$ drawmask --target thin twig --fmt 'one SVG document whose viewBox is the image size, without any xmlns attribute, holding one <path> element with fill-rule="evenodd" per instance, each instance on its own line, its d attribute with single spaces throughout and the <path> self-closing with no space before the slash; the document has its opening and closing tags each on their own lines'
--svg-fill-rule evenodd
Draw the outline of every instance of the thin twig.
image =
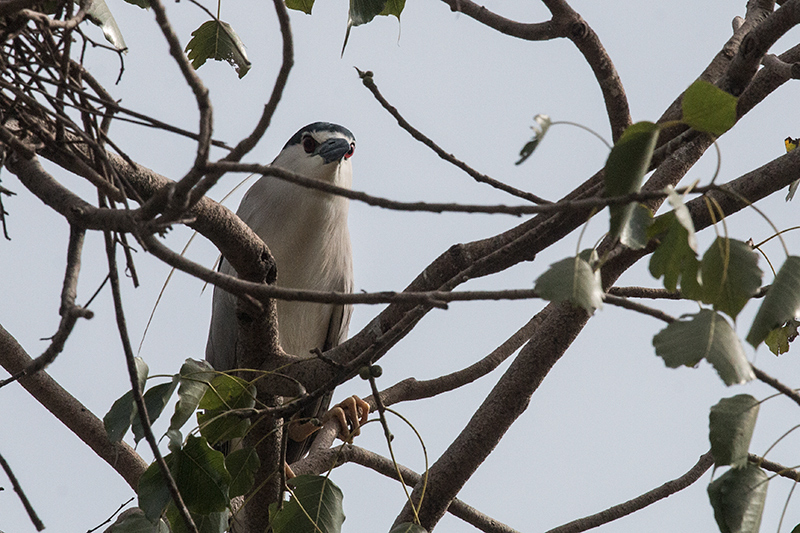
<svg viewBox="0 0 800 533">
<path fill-rule="evenodd" d="M 293 41 L 289 17 L 286 6 L 282 0 L 273 0 L 280 28 L 282 39 L 282 63 L 274 84 L 272 92 L 259 120 L 252 133 L 237 144 L 222 161 L 235 162 L 239 161 L 252 150 L 265 133 L 277 108 L 287 83 L 289 74 L 294 64 L 294 52 Z M 193 190 L 190 205 L 194 204 L 207 193 L 210 188 L 216 184 L 225 171 L 221 170 L 207 175 Z"/>
<path fill-rule="evenodd" d="M 412 377 L 403 380 L 380 392 L 380 400 L 387 406 L 401 402 L 429 398 L 455 389 L 470 383 L 490 373 L 525 343 L 529 340 L 539 324 L 539 319 L 534 317 L 508 339 L 484 358 L 465 368 L 434 379 L 419 381 Z M 374 408 L 377 404 L 375 395 L 364 399 Z"/>
<path fill-rule="evenodd" d="M 603 295 L 603 302 L 631 310 L 654 317 L 667 323 L 675 322 L 677 319 L 662 311 L 621 297 L 608 294 Z"/>
<path fill-rule="evenodd" d="M 757 379 L 769 385 L 792 400 L 800 406 L 800 393 L 787 386 L 758 368 L 751 364 L 754 373 Z"/>
<path fill-rule="evenodd" d="M 753 454 L 748 454 L 748 461 L 764 469 L 775 473 L 782 477 L 792 480 L 796 482 L 800 482 L 800 471 L 789 467 L 787 467 L 773 461 L 768 460 L 763 457 Z"/>
<path fill-rule="evenodd" d="M 195 97 L 200 116 L 199 125 L 199 136 L 195 160 L 193 166 L 185 176 L 175 184 L 169 208 L 175 211 L 169 214 L 168 218 L 178 218 L 184 210 L 191 207 L 190 198 L 191 189 L 202 179 L 204 168 L 208 160 L 213 120 L 209 92 L 190 63 L 166 15 L 166 11 L 160 0 L 151 0 L 150 5 L 154 13 L 159 26 L 169 46 L 169 50 L 179 67 L 184 79 L 191 89 Z"/>
<path fill-rule="evenodd" d="M 447 152 L 405 120 L 395 107 L 388 102 L 379 91 L 374 81 L 372 72 L 356 69 L 364 85 L 378 101 L 397 121 L 399 126 L 405 130 L 415 139 L 429 148 L 441 158 L 462 170 L 478 182 L 484 183 L 515 196 L 525 199 L 537 204 L 549 204 L 549 201 L 532 193 L 514 188 L 477 171 L 462 161 Z"/>
<path fill-rule="evenodd" d="M 62 317 L 57 331 L 53 336 L 47 349 L 30 363 L 25 369 L 4 380 L 0 380 L 0 388 L 9 384 L 25 376 L 33 375 L 50 365 L 63 350 L 67 340 L 79 318 L 89 319 L 93 318 L 93 312 L 80 306 L 75 305 L 76 290 L 78 279 L 78 273 L 80 269 L 80 254 L 82 249 L 85 231 L 81 229 L 71 226 L 67 258 L 67 266 L 62 288 L 61 302 L 59 313 Z"/>
<path fill-rule="evenodd" d="M 413 211 L 442 213 L 446 212 L 463 213 L 504 214 L 519 216 L 533 214 L 545 214 L 602 207 L 666 198 L 668 193 L 662 190 L 641 191 L 620 196 L 606 197 L 600 196 L 568 200 L 540 205 L 509 205 L 499 204 L 491 205 L 419 202 L 403 202 L 375 196 L 312 178 L 270 165 L 246 163 L 217 162 L 208 165 L 210 171 L 240 172 L 274 177 L 300 186 L 317 190 L 354 200 L 360 201 L 368 205 L 400 211 Z M 713 185 L 708 187 L 682 188 L 675 190 L 680 194 L 690 193 L 701 194 L 720 189 Z"/>
<path fill-rule="evenodd" d="M 109 277 L 114 303 L 115 313 L 131 384 L 131 389 L 145 437 L 158 465 L 172 499 L 188 530 L 192 533 L 198 533 L 198 530 L 184 502 L 169 468 L 160 451 L 151 427 L 139 382 L 134 355 L 130 341 L 123 309 L 116 258 L 114 239 L 110 232 L 104 232 L 109 269 Z"/>
<path fill-rule="evenodd" d="M 665 289 L 647 287 L 631 286 L 626 287 L 612 287 L 606 292 L 610 295 L 626 298 L 666 299 L 673 300 L 679 300 L 684 298 L 679 291 L 669 291 Z"/>
<path fill-rule="evenodd" d="M 320 450 L 314 457 L 309 456 L 295 463 L 293 468 L 299 474 L 305 474 L 309 473 L 320 474 L 328 470 L 333 466 L 349 463 L 361 465 L 393 480 L 401 481 L 398 477 L 398 469 L 402 475 L 402 481 L 412 487 L 424 479 L 421 475 L 407 467 L 400 464 L 396 464 L 390 459 L 365 449 L 349 444 L 345 444 L 336 448 Z M 449 505 L 447 512 L 457 517 L 485 533 L 519 533 L 518 531 L 503 523 L 482 513 L 464 502 L 456 498 Z"/>
<path fill-rule="evenodd" d="M 5 472 L 11 483 L 14 490 L 20 499 L 29 517 L 36 528 L 37 531 L 41 531 L 45 529 L 45 526 L 36 513 L 27 497 L 13 472 L 8 464 L 0 453 L 0 464 Z"/>
<path fill-rule="evenodd" d="M 666 483 L 659 487 L 630 500 L 600 512 L 568 523 L 550 530 L 546 533 L 577 533 L 591 529 L 618 519 L 637 511 L 686 488 L 699 479 L 714 463 L 714 459 L 710 451 L 702 455 L 694 466 L 682 476 Z"/>
</svg>

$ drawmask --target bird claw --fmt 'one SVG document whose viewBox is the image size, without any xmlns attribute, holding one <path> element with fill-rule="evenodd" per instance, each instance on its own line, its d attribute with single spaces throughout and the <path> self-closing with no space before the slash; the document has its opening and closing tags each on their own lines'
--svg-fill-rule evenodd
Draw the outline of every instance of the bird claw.
<svg viewBox="0 0 800 533">
<path fill-rule="evenodd" d="M 367 422 L 370 408 L 368 403 L 356 396 L 351 396 L 332 408 L 322 417 L 322 421 L 300 423 L 294 422 L 288 425 L 289 437 L 293 440 L 299 442 L 304 440 L 320 429 L 326 421 L 333 419 L 338 422 L 339 430 L 337 437 L 346 442 L 351 442 L 353 437 L 360 434 L 360 427 Z"/>
<path fill-rule="evenodd" d="M 360 398 L 354 395 L 346 399 L 329 410 L 323 417 L 323 423 L 332 418 L 338 421 L 339 425 L 339 429 L 338 438 L 346 442 L 351 442 L 352 438 L 359 435 L 361 426 L 367 422 L 370 409 L 369 404 Z"/>
</svg>

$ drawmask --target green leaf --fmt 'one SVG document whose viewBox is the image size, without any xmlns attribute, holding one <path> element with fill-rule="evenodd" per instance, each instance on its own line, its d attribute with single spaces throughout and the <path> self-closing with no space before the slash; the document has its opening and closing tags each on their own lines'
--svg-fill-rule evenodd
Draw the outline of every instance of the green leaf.
<svg viewBox="0 0 800 533">
<path fill-rule="evenodd" d="M 387 0 L 385 7 L 379 14 L 381 16 L 395 16 L 399 20 L 402 12 L 405 6 L 405 0 Z"/>
<path fill-rule="evenodd" d="M 737 469 L 747 465 L 749 448 L 759 410 L 759 403 L 753 396 L 742 394 L 729 398 L 724 398 L 711 408 L 709 418 L 709 437 L 711 444 L 711 450 L 714 457 L 716 466 L 731 465 Z"/>
<path fill-rule="evenodd" d="M 314 0 L 285 0 L 285 4 L 287 8 L 296 10 L 301 11 L 309 15 L 310 15 L 314 4 Z"/>
<path fill-rule="evenodd" d="M 555 302 L 568 301 L 574 305 L 583 308 L 590 313 L 602 306 L 603 291 L 601 281 L 600 270 L 593 270 L 588 260 L 592 254 L 597 255 L 591 250 L 585 250 L 575 257 L 567 258 L 552 264 L 536 281 L 534 288 L 538 295 L 544 299 Z"/>
<path fill-rule="evenodd" d="M 104 0 L 93 0 L 90 7 L 86 13 L 87 18 L 93 23 L 101 28 L 106 39 L 110 43 L 119 50 L 126 52 L 127 48 L 121 32 L 109 8 Z"/>
<path fill-rule="evenodd" d="M 141 509 L 134 508 L 127 511 L 118 521 L 114 523 L 110 529 L 111 533 L 170 533 L 169 528 L 165 522 L 160 519 L 153 523 L 148 520 Z"/>
<path fill-rule="evenodd" d="M 157 463 L 153 462 L 142 475 L 139 480 L 137 491 L 139 508 L 144 512 L 148 520 L 155 522 L 162 514 L 171 500 L 172 499 L 161 471 Z M 174 461 L 173 453 L 163 457 L 170 469 Z"/>
<path fill-rule="evenodd" d="M 229 504 L 228 491 L 231 479 L 225 465 L 223 453 L 212 449 L 204 438 L 189 435 L 185 447 L 176 450 L 164 457 L 165 461 L 187 507 L 191 512 L 206 515 L 225 511 Z M 140 478 L 137 491 L 140 507 L 150 521 L 154 521 L 164 512 L 171 500 L 171 496 L 164 478 L 157 464 L 154 461 Z"/>
<path fill-rule="evenodd" d="M 160 384 L 152 387 L 144 393 L 144 399 L 150 423 L 154 423 L 158 418 L 178 385 L 178 380 L 176 375 L 170 382 Z M 132 428 L 135 442 L 138 443 L 144 436 L 144 431 L 137 413 L 132 420 Z"/>
<path fill-rule="evenodd" d="M 639 191 L 645 175 L 648 171 L 659 132 L 659 126 L 650 122 L 638 122 L 628 127 L 612 149 L 605 165 L 605 197 L 622 196 Z M 635 209 L 635 203 L 631 202 L 626 205 L 610 205 L 610 237 L 617 238 L 632 216 Z"/>
<path fill-rule="evenodd" d="M 123 396 L 116 400 L 107 414 L 103 418 L 104 426 L 109 440 L 113 442 L 120 442 L 126 433 L 131 424 L 136 422 L 137 417 L 135 403 L 133 397 L 133 393 L 130 389 Z M 148 366 L 141 357 L 134 358 L 140 391 L 144 389 L 149 371 Z"/>
<path fill-rule="evenodd" d="M 715 136 L 720 136 L 731 128 L 735 124 L 737 116 L 737 98 L 704 80 L 697 80 L 685 91 L 682 101 L 682 120 L 689 126 L 697 131 L 708 132 Z"/>
<path fill-rule="evenodd" d="M 647 245 L 648 241 L 647 231 L 653 221 L 653 215 L 651 210 L 644 205 L 639 203 L 633 203 L 630 216 L 627 221 L 620 230 L 619 237 L 621 243 L 629 248 L 637 250 L 642 249 Z"/>
<path fill-rule="evenodd" d="M 255 386 L 240 378 L 226 374 L 218 374 L 210 383 L 198 406 L 201 409 L 231 409 L 250 408 L 255 405 L 255 399 L 256 391 Z"/>
<path fill-rule="evenodd" d="M 800 316 L 800 256 L 789 256 L 779 270 L 758 311 L 746 339 L 753 347 L 757 347 L 767 336 L 771 330 L 781 327 L 791 320 Z"/>
<path fill-rule="evenodd" d="M 129 389 L 123 396 L 116 400 L 106 415 L 104 416 L 103 421 L 108 439 L 112 442 L 120 442 L 131 425 L 134 415 L 134 410 L 133 393 Z"/>
<path fill-rule="evenodd" d="M 389 533 L 428 533 L 426 529 L 421 526 L 417 524 L 411 523 L 402 523 L 392 528 Z"/>
<path fill-rule="evenodd" d="M 221 512 L 204 515 L 197 513 L 189 512 L 199 533 L 223 533 L 228 530 L 229 523 L 229 513 L 227 510 Z M 189 533 L 186 522 L 172 501 L 166 511 L 166 516 L 172 529 L 172 533 Z"/>
<path fill-rule="evenodd" d="M 271 504 L 269 509 L 270 517 L 274 533 L 340 533 L 342 524 L 345 518 L 342 505 L 343 495 L 340 489 L 328 478 L 320 476 L 300 475 L 288 481 L 293 493 L 291 499 L 283 505 L 281 510 L 277 510 L 277 504 Z"/>
<path fill-rule="evenodd" d="M 699 267 L 699 262 L 690 241 L 690 234 L 683 225 L 679 224 L 673 213 L 668 213 L 662 217 L 670 222 L 669 229 L 652 255 L 649 265 L 650 272 L 656 278 L 664 277 L 664 287 L 671 291 L 676 291 L 678 284 L 681 279 L 681 285 L 698 286 L 697 275 Z M 657 224 L 662 216 L 655 220 Z"/>
<path fill-rule="evenodd" d="M 170 422 L 170 429 L 180 429 L 193 414 L 206 391 L 210 382 L 217 374 L 206 361 L 187 359 L 181 368 L 179 375 L 180 385 L 178 389 L 178 395 L 179 399 L 175 407 L 175 411 Z"/>
<path fill-rule="evenodd" d="M 758 266 L 758 254 L 747 244 L 741 241 L 718 237 L 704 255 L 701 264 L 703 302 L 712 304 L 714 308 L 727 314 L 735 320 L 737 316 L 744 306 L 760 287 L 763 273 Z"/>
<path fill-rule="evenodd" d="M 205 413 L 198 413 L 197 417 L 201 435 L 207 438 L 211 445 L 215 445 L 221 442 L 244 436 L 251 425 L 250 419 L 236 416 L 225 416 L 226 412 L 232 409 L 254 408 L 256 390 L 254 386 L 237 377 L 221 374 L 214 378 L 199 404 L 199 408 L 205 409 Z"/>
<path fill-rule="evenodd" d="M 668 202 L 673 206 L 673 211 L 656 218 L 648 230 L 648 237 L 660 237 L 660 244 L 651 257 L 649 268 L 652 275 L 656 278 L 664 277 L 664 285 L 668 290 L 676 291 L 680 279 L 682 290 L 687 297 L 699 297 L 700 289 L 698 277 L 699 263 L 696 257 L 697 247 L 697 240 L 690 214 L 683 202 L 683 196 L 676 193 L 672 187 L 666 188 Z"/>
<path fill-rule="evenodd" d="M 773 354 L 780 355 L 789 351 L 790 343 L 798 336 L 798 325 L 800 325 L 800 321 L 793 319 L 782 327 L 771 330 L 765 339 L 765 343 Z"/>
<path fill-rule="evenodd" d="M 673 322 L 654 336 L 653 343 L 657 355 L 663 358 L 667 367 L 676 368 L 682 365 L 694 368 L 703 358 L 713 365 L 726 385 L 739 384 L 753 379 L 754 375 L 743 348 L 737 336 L 727 321 L 719 314 L 706 308 L 695 315 L 690 315 L 691 319 Z"/>
<path fill-rule="evenodd" d="M 187 45 L 186 51 L 194 69 L 198 69 L 209 59 L 227 62 L 234 67 L 240 79 L 251 69 L 251 63 L 248 58 L 243 43 L 230 24 L 223 21 L 211 20 L 204 23 L 192 33 L 192 38 Z"/>
<path fill-rule="evenodd" d="M 205 438 L 189 435 L 183 449 L 175 455 L 175 462 L 172 470 L 179 490 L 188 509 L 193 512 L 201 514 L 206 514 L 225 511 L 229 503 L 228 493 L 231 477 L 225 467 L 224 455 L 210 447 Z"/>
<path fill-rule="evenodd" d="M 348 26 L 356 26 L 368 23 L 376 16 L 382 13 L 387 7 L 388 0 L 350 0 L 349 19 Z"/>
<path fill-rule="evenodd" d="M 709 485 L 708 490 L 709 497 L 721 533 L 757 533 L 760 526 L 768 484 L 768 477 L 765 472 L 755 465 L 748 463 L 744 468 L 732 468 Z"/>
<path fill-rule="evenodd" d="M 228 410 L 207 410 L 202 413 L 198 412 L 197 417 L 200 433 L 213 447 L 223 442 L 244 437 L 251 425 L 250 419 L 226 414 Z"/>
<path fill-rule="evenodd" d="M 260 465 L 260 460 L 254 448 L 250 447 L 245 447 L 232 452 L 225 457 L 225 466 L 231 476 L 231 481 L 229 491 L 229 497 L 232 498 L 246 494 L 252 487 L 255 479 L 255 475 Z"/>
</svg>

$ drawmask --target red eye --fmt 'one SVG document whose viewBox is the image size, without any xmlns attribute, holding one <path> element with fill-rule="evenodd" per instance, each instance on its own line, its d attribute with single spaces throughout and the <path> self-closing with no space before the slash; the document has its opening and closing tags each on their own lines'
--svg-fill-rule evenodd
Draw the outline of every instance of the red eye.
<svg viewBox="0 0 800 533">
<path fill-rule="evenodd" d="M 351 142 L 349 151 L 345 154 L 344 158 L 347 159 L 349 159 L 354 153 L 355 147 L 355 143 L 352 143 Z"/>
<path fill-rule="evenodd" d="M 314 138 L 310 136 L 305 136 L 302 140 L 302 144 L 305 152 L 310 154 L 314 152 L 318 144 Z"/>
</svg>

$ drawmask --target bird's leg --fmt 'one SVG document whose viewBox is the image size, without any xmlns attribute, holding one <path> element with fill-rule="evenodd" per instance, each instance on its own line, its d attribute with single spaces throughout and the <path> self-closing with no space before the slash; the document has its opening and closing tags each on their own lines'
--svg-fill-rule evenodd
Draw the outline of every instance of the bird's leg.
<svg viewBox="0 0 800 533">
<path fill-rule="evenodd" d="M 308 422 L 302 423 L 290 422 L 288 429 L 290 438 L 299 442 L 304 440 L 317 431 L 327 420 L 333 418 L 339 422 L 339 432 L 337 436 L 344 441 L 349 441 L 355 436 L 360 435 L 360 428 L 368 419 L 370 408 L 368 403 L 356 396 L 351 396 L 329 410 L 323 417 L 321 423 Z"/>
</svg>

